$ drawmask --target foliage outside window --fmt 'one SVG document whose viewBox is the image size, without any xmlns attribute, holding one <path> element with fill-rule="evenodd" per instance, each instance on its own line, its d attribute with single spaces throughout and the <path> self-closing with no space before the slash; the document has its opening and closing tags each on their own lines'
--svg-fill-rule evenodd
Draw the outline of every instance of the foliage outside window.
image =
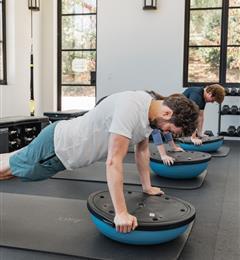
<svg viewBox="0 0 240 260">
<path fill-rule="evenodd" d="M 58 3 L 58 81 L 58 110 L 75 109 L 90 109 L 95 103 L 96 56 L 96 0 L 59 0 Z"/>
<path fill-rule="evenodd" d="M 184 78 L 184 87 L 187 86 L 206 85 L 210 83 L 219 83 L 225 86 L 240 86 L 240 0 L 186 0 L 185 33 Z"/>
<path fill-rule="evenodd" d="M 6 68 L 7 70 L 6 63 L 6 26 L 5 7 L 5 0 L 1 0 L 3 1 L 0 1 L 0 84 L 7 84 L 7 73 Z"/>
</svg>

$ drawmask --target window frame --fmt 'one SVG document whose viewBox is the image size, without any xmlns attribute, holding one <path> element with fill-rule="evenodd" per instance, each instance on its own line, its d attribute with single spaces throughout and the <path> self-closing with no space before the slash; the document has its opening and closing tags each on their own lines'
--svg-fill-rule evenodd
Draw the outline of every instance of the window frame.
<svg viewBox="0 0 240 260">
<path fill-rule="evenodd" d="M 2 42 L 0 41 L 2 44 L 2 48 L 3 54 L 2 52 L 3 57 L 1 62 L 3 62 L 2 66 L 3 70 L 3 76 L 2 80 L 0 77 L 0 85 L 7 85 L 7 63 L 6 46 L 6 2 L 5 0 L 1 0 L 0 3 L 1 5 L 2 3 L 2 18 L 1 16 L 2 22 Z"/>
<path fill-rule="evenodd" d="M 73 13 L 63 14 L 62 11 L 62 0 L 58 0 L 57 3 L 57 110 L 61 112 L 62 106 L 62 87 L 65 86 L 95 86 L 95 99 L 97 94 L 97 89 L 96 82 L 90 82 L 90 84 L 85 84 L 67 83 L 69 84 L 62 83 L 62 53 L 65 51 L 80 51 L 85 52 L 95 51 L 96 63 L 95 70 L 95 74 L 94 76 L 96 80 L 97 68 L 97 0 L 96 1 L 96 13 Z M 96 45 L 95 49 L 62 49 L 62 17 L 65 16 L 76 16 L 79 15 L 95 15 L 96 17 Z"/>
<path fill-rule="evenodd" d="M 184 42 L 184 50 L 183 73 L 183 87 L 204 86 L 217 83 L 225 87 L 240 87 L 240 82 L 226 82 L 227 64 L 227 47 L 239 47 L 240 49 L 240 45 L 227 44 L 228 36 L 228 15 L 230 9 L 240 9 L 240 6 L 234 7 L 229 7 L 229 0 L 222 0 L 222 7 L 209 7 L 195 8 L 191 8 L 191 0 L 185 0 L 185 19 Z M 220 45 L 190 45 L 190 14 L 191 10 L 218 10 L 222 10 L 221 25 L 221 32 Z M 189 56 L 189 51 L 190 47 L 220 47 L 220 53 L 219 76 L 219 82 L 188 82 Z"/>
</svg>

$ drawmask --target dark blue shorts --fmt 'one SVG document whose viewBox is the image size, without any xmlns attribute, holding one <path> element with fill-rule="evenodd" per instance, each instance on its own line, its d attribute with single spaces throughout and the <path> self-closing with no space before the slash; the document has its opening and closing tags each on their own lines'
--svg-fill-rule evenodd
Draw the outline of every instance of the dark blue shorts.
<svg viewBox="0 0 240 260">
<path fill-rule="evenodd" d="M 24 181 L 34 181 L 43 180 L 48 178 L 54 175 L 58 172 L 66 169 L 58 158 L 55 153 L 54 146 L 54 130 L 57 122 L 46 126 L 35 139 L 27 146 L 23 148 L 16 153 L 11 156 L 9 161 L 11 170 L 13 175 L 19 177 Z"/>
</svg>

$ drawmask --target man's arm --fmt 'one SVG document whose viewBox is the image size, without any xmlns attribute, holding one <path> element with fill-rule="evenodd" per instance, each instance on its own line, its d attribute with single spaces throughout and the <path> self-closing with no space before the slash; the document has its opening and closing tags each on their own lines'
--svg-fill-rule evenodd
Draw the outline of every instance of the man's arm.
<svg viewBox="0 0 240 260">
<path fill-rule="evenodd" d="M 152 136 L 154 144 L 156 145 L 161 158 L 164 164 L 169 165 L 173 164 L 174 162 L 173 158 L 170 156 L 168 156 L 165 148 L 163 143 L 162 136 L 162 135 L 160 131 L 161 130 L 155 129 L 152 132 Z"/>
<path fill-rule="evenodd" d="M 197 133 L 199 137 L 200 136 L 201 137 L 202 136 L 202 132 L 204 119 L 204 110 L 200 110 L 198 121 Z"/>
<path fill-rule="evenodd" d="M 152 188 L 150 179 L 149 160 L 150 156 L 148 143 L 148 139 L 146 138 L 145 140 L 137 144 L 136 148 L 135 155 L 136 162 L 140 177 L 140 180 L 142 184 L 143 191 L 148 194 L 151 195 L 164 194 L 164 192 L 159 188 L 153 187 Z"/>
<path fill-rule="evenodd" d="M 173 139 L 172 133 L 170 132 L 166 132 L 168 133 L 164 133 L 164 137 L 167 143 L 171 146 L 174 151 L 184 151 L 180 146 L 176 145 L 176 144 Z"/>
<path fill-rule="evenodd" d="M 108 186 L 115 211 L 115 215 L 114 222 L 116 226 L 116 230 L 120 232 L 124 232 L 125 233 L 135 229 L 137 225 L 137 218 L 129 214 L 127 209 L 123 191 L 123 160 L 127 152 L 129 144 L 129 138 L 116 134 L 111 134 L 109 139 L 108 150 L 108 154 L 106 164 L 106 169 Z"/>
<path fill-rule="evenodd" d="M 199 138 L 197 138 L 202 136 L 202 132 L 204 117 L 204 110 L 200 110 L 198 121 L 198 126 L 196 130 L 192 135 L 191 137 L 191 141 L 196 145 L 200 145 L 202 144 L 202 140 Z"/>
</svg>

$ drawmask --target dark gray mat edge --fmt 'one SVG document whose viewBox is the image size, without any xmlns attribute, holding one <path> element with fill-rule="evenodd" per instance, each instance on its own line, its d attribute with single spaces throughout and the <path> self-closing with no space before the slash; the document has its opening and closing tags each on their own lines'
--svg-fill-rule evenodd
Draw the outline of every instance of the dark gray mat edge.
<svg viewBox="0 0 240 260">
<path fill-rule="evenodd" d="M 221 146 L 218 150 L 218 151 L 211 153 L 210 153 L 212 157 L 224 157 L 228 156 L 228 155 L 230 152 L 230 147 L 229 147 L 225 145 Z"/>
<path fill-rule="evenodd" d="M 178 259 L 186 243 L 192 228 L 193 222 L 188 228 L 186 232 L 180 237 L 170 242 L 161 245 L 149 246 L 135 246 L 122 244 L 111 240 L 99 233 L 94 225 L 90 220 L 86 205 L 86 201 L 48 197 L 23 195 L 17 194 L 1 193 L 1 230 L 0 242 L 1 246 L 17 248 L 68 255 L 84 257 L 94 259 L 132 259 L 136 257 L 139 259 L 167 259 L 172 260 Z M 158 253 L 161 252 L 161 257 Z"/>
<path fill-rule="evenodd" d="M 105 166 L 105 162 L 96 162 L 90 166 L 71 171 L 64 171 L 59 173 L 52 177 L 52 179 L 68 180 L 77 181 L 95 182 L 102 183 L 106 183 Z M 199 176 L 195 178 L 182 180 L 170 179 L 158 176 L 158 175 L 151 173 L 151 182 L 153 186 L 172 189 L 198 189 L 203 185 L 205 178 L 207 174 L 207 170 L 204 170 Z M 124 163 L 124 184 L 127 185 L 141 186 L 141 185 L 137 169 L 135 164 L 128 163 Z"/>
</svg>

